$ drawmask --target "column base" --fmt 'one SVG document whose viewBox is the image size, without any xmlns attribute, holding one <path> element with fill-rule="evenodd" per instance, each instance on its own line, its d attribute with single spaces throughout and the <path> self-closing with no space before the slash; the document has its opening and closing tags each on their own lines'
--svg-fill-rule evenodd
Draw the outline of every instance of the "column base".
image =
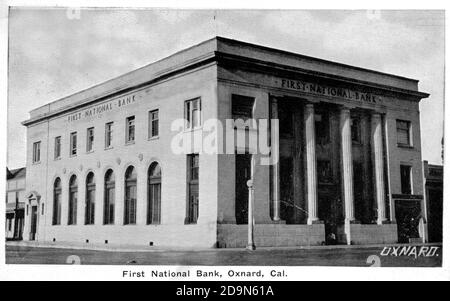
<svg viewBox="0 0 450 301">
<path fill-rule="evenodd" d="M 255 244 L 248 244 L 246 248 L 248 250 L 252 250 L 250 251 L 256 250 L 256 248 Z"/>
<path fill-rule="evenodd" d="M 317 219 L 313 220 L 308 219 L 307 222 L 308 225 L 320 224 L 324 224 L 324 221 L 322 220 Z"/>
<path fill-rule="evenodd" d="M 360 224 L 349 223 L 342 225 L 338 226 L 338 243 L 343 244 L 351 245 L 378 244 L 387 244 L 396 243 L 398 239 L 397 232 L 397 228 L 396 224 L 385 224 L 381 225 L 375 224 Z"/>
<path fill-rule="evenodd" d="M 344 243 L 348 245 L 352 245 L 353 244 L 352 237 L 353 228 L 355 228 L 351 225 L 359 225 L 361 224 L 360 221 L 356 220 L 345 220 L 344 222 L 342 234 L 338 235 L 338 241 L 342 243 Z"/>
<path fill-rule="evenodd" d="M 275 224 L 286 224 L 286 221 L 281 219 L 277 220 L 272 220 L 272 223 Z"/>
<path fill-rule="evenodd" d="M 382 223 L 377 222 L 377 224 L 382 225 L 396 224 L 396 222 L 394 221 L 384 220 L 382 221 L 380 222 Z"/>
</svg>

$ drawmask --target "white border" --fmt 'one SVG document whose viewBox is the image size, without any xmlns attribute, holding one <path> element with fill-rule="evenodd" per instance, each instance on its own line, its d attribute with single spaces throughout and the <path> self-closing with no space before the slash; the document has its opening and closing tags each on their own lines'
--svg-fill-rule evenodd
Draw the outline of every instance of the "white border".
<svg viewBox="0 0 450 301">
<path fill-rule="evenodd" d="M 443 268 L 362 268 L 340 267 L 274 267 L 278 269 L 284 268 L 289 276 L 278 280 L 450 280 L 449 249 L 449 237 L 450 221 L 448 217 L 450 211 L 449 184 L 449 179 L 444 172 L 444 221 Z M 155 1 L 132 0 L 126 2 L 126 7 L 178 8 L 203 9 L 333 9 L 446 9 L 447 3 L 443 1 L 398 1 L 394 3 L 392 0 L 364 1 L 310 1 L 306 2 L 262 0 L 253 1 L 231 0 L 226 1 L 216 0 L 206 0 L 188 1 L 177 0 Z M 5 248 L 0 246 L 0 280 L 142 280 L 141 278 L 122 278 L 122 271 L 128 269 L 150 271 L 154 269 L 165 270 L 164 266 L 91 266 L 27 265 L 5 265 Z M 0 162 L 6 162 L 6 122 L 7 76 L 8 6 L 30 6 L 39 7 L 43 6 L 102 7 L 121 7 L 124 2 L 117 0 L 72 0 L 68 1 L 30 0 L 15 1 L 7 0 L 0 5 L 1 20 L 0 27 L 1 33 L 0 62 L 0 89 L 3 108 L 0 111 L 0 138 L 3 143 L 0 152 Z M 235 267 L 200 267 L 204 270 L 220 270 L 225 276 L 229 269 Z M 6 187 L 5 166 L 2 166 L 2 171 L 0 175 L 0 187 Z M 236 268 L 250 270 L 263 269 L 267 275 L 272 267 L 241 267 Z M 449 141 L 449 125 L 445 121 L 445 141 Z M 0 213 L 0 224 L 3 228 L 5 215 Z M 5 203 L 1 201 L 0 212 L 5 212 Z M 4 242 L 4 231 L 0 231 L 0 240 Z M 449 41 L 449 31 L 446 29 L 446 41 Z M 449 158 L 449 150 L 445 149 L 445 157 Z M 166 268 L 174 270 L 178 267 L 171 266 Z M 445 77 L 450 78 L 448 68 Z M 146 276 L 143 280 L 155 280 Z M 195 277 L 187 280 L 202 280 Z M 448 47 L 446 47 L 446 57 L 448 57 Z M 445 118 L 449 115 L 446 108 Z M 273 280 L 267 278 L 255 280 Z M 218 280 L 209 278 L 203 280 Z"/>
</svg>

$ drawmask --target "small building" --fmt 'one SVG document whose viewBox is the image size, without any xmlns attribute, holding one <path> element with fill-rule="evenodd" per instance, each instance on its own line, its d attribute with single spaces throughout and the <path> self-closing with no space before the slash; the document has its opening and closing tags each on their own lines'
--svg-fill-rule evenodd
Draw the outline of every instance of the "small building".
<svg viewBox="0 0 450 301">
<path fill-rule="evenodd" d="M 428 161 L 423 161 L 424 167 L 425 189 L 425 195 L 427 212 L 428 240 L 430 242 L 442 242 L 443 236 L 443 188 L 443 165 L 438 165 L 428 164 Z"/>
<path fill-rule="evenodd" d="M 16 169 L 9 170 L 7 167 L 6 198 L 6 216 L 5 235 L 6 239 L 21 240 L 23 235 L 24 217 L 25 191 L 26 187 L 26 168 L 25 167 Z"/>
<path fill-rule="evenodd" d="M 121 244 L 194 247 L 244 247 L 247 243 L 248 203 L 250 190 L 254 197 L 255 242 L 257 246 L 284 246 L 334 244 L 363 244 L 408 242 L 421 237 L 418 220 L 424 213 L 419 101 L 429 95 L 418 90 L 418 80 L 407 78 L 220 37 L 215 37 L 161 60 L 33 110 L 24 124 L 27 128 L 27 191 L 24 238 L 28 240 L 106 244 Z"/>
</svg>

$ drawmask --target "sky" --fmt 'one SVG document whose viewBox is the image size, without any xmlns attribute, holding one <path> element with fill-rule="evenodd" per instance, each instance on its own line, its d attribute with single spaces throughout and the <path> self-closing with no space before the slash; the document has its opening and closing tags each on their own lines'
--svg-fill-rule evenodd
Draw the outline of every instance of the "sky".
<svg viewBox="0 0 450 301">
<path fill-rule="evenodd" d="M 20 123 L 28 118 L 30 110 L 145 65 L 217 35 L 356 66 L 399 75 L 420 80 L 419 90 L 431 94 L 420 103 L 421 118 L 422 158 L 433 164 L 441 164 L 441 140 L 443 135 L 444 71 L 444 11 L 426 11 L 304 10 L 227 10 L 91 9 L 84 10 L 12 8 L 9 13 L 7 137 L 7 166 L 14 169 L 26 165 L 26 128 Z"/>
</svg>

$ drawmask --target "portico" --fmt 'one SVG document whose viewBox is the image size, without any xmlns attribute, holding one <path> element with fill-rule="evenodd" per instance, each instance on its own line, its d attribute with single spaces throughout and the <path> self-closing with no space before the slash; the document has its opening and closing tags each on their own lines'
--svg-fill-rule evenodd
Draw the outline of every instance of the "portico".
<svg viewBox="0 0 450 301">
<path fill-rule="evenodd" d="M 330 118 L 329 114 L 319 115 L 315 113 L 315 107 L 320 107 L 319 112 L 323 111 L 326 102 L 309 101 L 303 98 L 292 99 L 292 97 L 272 96 L 270 100 L 271 104 L 271 118 L 279 119 L 281 135 L 277 133 L 271 140 L 274 153 L 279 156 L 272 168 L 271 189 L 273 212 L 272 218 L 274 222 L 286 222 L 290 224 L 305 224 L 309 225 L 327 223 L 327 235 L 340 233 L 339 242 L 350 244 L 352 240 L 352 232 L 358 231 L 362 227 L 352 225 L 381 225 L 390 223 L 386 218 L 385 187 L 385 174 L 383 124 L 383 113 L 378 110 L 362 110 L 356 106 L 330 104 L 333 122 L 318 120 L 326 123 L 325 129 L 322 125 L 320 130 L 326 129 L 324 133 L 319 133 L 319 141 L 316 141 L 316 122 L 318 118 Z M 303 119 L 299 119 L 303 124 L 300 128 L 300 135 L 295 136 L 296 144 L 301 144 L 296 149 L 297 153 L 287 154 L 282 150 L 280 159 L 280 149 L 286 148 L 286 139 L 283 135 L 287 123 L 283 111 L 281 118 L 278 110 L 279 106 L 283 110 L 284 102 L 290 102 L 294 117 L 290 115 L 286 118 L 297 121 L 294 107 L 301 107 L 303 112 Z M 366 208 L 372 204 L 377 214 L 371 219 L 366 217 L 359 221 L 355 216 L 355 194 L 354 177 L 365 177 L 365 184 L 373 187 L 363 187 L 363 193 L 357 194 L 363 207 L 361 214 L 370 215 L 371 211 Z M 330 184 L 330 182 L 341 183 L 337 189 L 328 189 L 318 184 L 316 148 L 324 148 L 324 142 L 333 146 L 340 145 L 337 150 L 321 151 L 320 159 L 325 158 L 329 164 L 320 164 L 319 168 L 322 178 L 319 182 Z M 333 198 L 342 200 L 342 207 L 332 204 L 338 210 L 342 210 L 343 219 L 339 221 L 339 213 L 334 212 L 333 218 L 319 212 L 319 194 L 324 195 L 320 201 L 324 203 L 333 202 Z M 292 173 L 293 182 L 298 183 L 296 187 L 287 187 L 285 183 L 281 184 L 280 165 L 283 165 L 283 172 Z M 305 218 L 293 218 L 285 215 L 280 217 L 281 208 L 282 204 L 294 207 L 294 216 L 303 214 Z M 287 172 L 283 157 L 291 157 L 294 166 L 299 165 L 304 161 L 305 168 L 292 168 Z M 364 158 L 356 158 L 355 163 L 363 167 L 356 170 L 358 174 L 354 176 L 354 165 L 353 152 L 359 152 L 362 145 Z M 294 190 L 292 200 L 281 199 L 280 186 L 284 190 Z M 329 137 L 328 131 L 335 132 L 339 135 L 333 139 Z M 376 202 L 371 204 L 370 192 L 374 192 Z M 336 223 L 337 228 L 329 229 L 329 223 Z M 329 128 L 333 124 L 338 125 L 338 130 Z M 363 123 L 358 115 L 364 114 Z M 330 172 L 329 167 L 338 169 Z M 327 204 L 322 204 L 321 208 L 326 208 Z M 300 189 L 304 182 L 305 190 Z M 340 153 L 337 157 L 332 153 Z M 355 123 L 352 127 L 352 119 Z"/>
</svg>

